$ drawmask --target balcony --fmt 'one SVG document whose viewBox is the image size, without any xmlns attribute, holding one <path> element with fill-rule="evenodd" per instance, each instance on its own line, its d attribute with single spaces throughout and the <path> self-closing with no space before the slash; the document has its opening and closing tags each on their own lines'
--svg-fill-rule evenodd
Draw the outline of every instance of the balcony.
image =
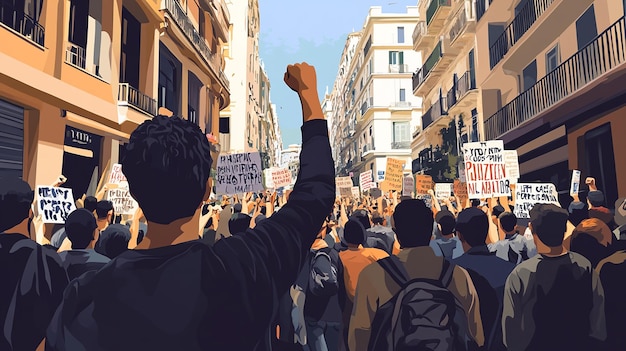
<svg viewBox="0 0 626 351">
<path fill-rule="evenodd" d="M 425 21 L 418 21 L 412 35 L 413 41 L 413 47 L 415 51 L 419 51 L 421 47 L 429 47 L 433 44 L 437 37 L 428 33 L 427 26 Z"/>
<path fill-rule="evenodd" d="M 485 131 L 487 140 L 499 139 L 503 136 L 524 123 L 534 119 L 541 114 L 563 100 L 567 99 L 572 101 L 577 92 L 606 73 L 626 63 L 626 22 L 624 16 L 602 33 L 587 46 L 576 53 L 532 86 L 503 107 L 485 121 Z"/>
<path fill-rule="evenodd" d="M 409 101 L 395 101 L 390 104 L 390 108 L 404 109 L 408 109 L 412 108 L 412 103 Z"/>
<path fill-rule="evenodd" d="M 461 113 L 468 109 L 476 107 L 478 91 L 476 88 L 475 76 L 474 78 L 469 70 L 459 78 L 453 88 L 449 90 L 447 95 L 448 111 L 451 114 Z"/>
<path fill-rule="evenodd" d="M 490 65 L 492 69 L 502 60 L 509 51 L 523 36 L 532 26 L 537 20 L 550 6 L 555 0 L 531 0 L 524 6 L 490 48 Z"/>
<path fill-rule="evenodd" d="M 428 33 L 432 35 L 436 35 L 440 32 L 443 27 L 448 16 L 452 8 L 452 0 L 431 0 L 426 12 L 426 21 L 427 29 Z"/>
<path fill-rule="evenodd" d="M 212 28 L 215 28 L 217 35 L 223 42 L 227 42 L 229 35 L 230 19 L 230 15 L 224 0 L 200 0 L 199 3 L 201 9 L 209 13 L 213 21 L 217 24 Z"/>
<path fill-rule="evenodd" d="M 410 73 L 408 66 L 408 64 L 389 64 L 388 74 L 389 73 L 395 74 L 402 73 Z"/>
<path fill-rule="evenodd" d="M 410 149 L 410 146 L 411 142 L 409 141 L 399 141 L 395 142 L 392 142 L 391 145 L 391 149 L 394 150 L 406 149 Z"/>
<path fill-rule="evenodd" d="M 480 20 L 486 11 L 493 0 L 477 0 L 476 3 L 476 21 L 480 21 Z"/>
<path fill-rule="evenodd" d="M 455 22 L 449 32 L 449 39 L 452 47 L 462 47 L 469 43 L 473 44 L 476 24 L 476 15 L 473 6 L 469 6 L 471 12 L 467 12 L 467 9 L 464 5 L 455 18 Z M 466 0 L 462 0 L 463 3 Z"/>
<path fill-rule="evenodd" d="M 454 52 L 444 52 L 443 50 L 445 38 L 441 36 L 441 38 L 430 55 L 426 60 L 421 68 L 413 74 L 413 94 L 417 96 L 423 96 L 425 95 L 434 88 L 442 74 L 446 71 L 455 58 Z"/>
<path fill-rule="evenodd" d="M 66 55 L 65 62 L 78 68 L 85 70 L 86 66 L 86 49 L 72 43 L 68 43 L 66 50 Z"/>
<path fill-rule="evenodd" d="M 118 105 L 123 106 L 131 106 L 138 110 L 143 112 L 150 116 L 155 116 L 157 112 L 157 101 L 154 99 L 142 93 L 138 90 L 131 86 L 127 83 L 120 83 L 118 89 Z"/>
<path fill-rule="evenodd" d="M 162 0 L 161 9 L 167 13 L 173 20 L 191 45 L 199 55 L 209 66 L 213 70 L 215 74 L 228 90 L 228 81 L 222 71 L 221 60 L 218 56 L 213 54 L 206 41 L 197 30 L 185 12 L 181 7 L 177 0 Z"/>
<path fill-rule="evenodd" d="M 27 14 L 23 13 L 23 11 L 16 11 L 13 6 L 9 6 L 6 2 L 0 2 L 0 22 L 30 41 L 42 47 L 44 46 L 45 32 L 45 28 L 31 17 Z"/>
<path fill-rule="evenodd" d="M 447 106 L 445 97 L 441 97 L 440 99 L 427 110 L 427 112 L 422 115 L 422 129 L 425 130 L 431 126 L 444 126 L 448 124 L 443 122 L 442 117 L 447 116 L 446 106 Z"/>
<path fill-rule="evenodd" d="M 415 138 L 420 134 L 418 133 L 421 133 L 423 129 L 422 126 L 416 126 L 414 129 L 413 134 L 412 132 L 412 137 Z"/>
</svg>

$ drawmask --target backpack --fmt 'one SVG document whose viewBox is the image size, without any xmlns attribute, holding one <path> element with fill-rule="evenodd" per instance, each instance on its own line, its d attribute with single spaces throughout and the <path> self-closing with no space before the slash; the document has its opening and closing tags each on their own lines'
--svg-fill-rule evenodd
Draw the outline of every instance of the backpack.
<svg viewBox="0 0 626 351">
<path fill-rule="evenodd" d="M 439 280 L 435 280 L 422 278 L 410 279 L 403 265 L 395 255 L 377 261 L 392 279 L 401 286 L 400 291 L 378 309 L 373 320 L 368 350 L 373 351 L 411 350 L 430 351 L 461 351 L 475 349 L 472 345 L 473 341 L 469 335 L 465 311 L 456 301 L 455 297 L 447 288 L 452 279 L 455 265 L 443 259 L 443 268 Z"/>
<path fill-rule="evenodd" d="M 310 265 L 310 272 L 309 276 L 308 289 L 313 295 L 321 297 L 329 297 L 337 294 L 339 289 L 338 274 L 338 270 L 335 264 L 332 260 L 329 254 L 322 249 L 315 251 Z"/>
</svg>

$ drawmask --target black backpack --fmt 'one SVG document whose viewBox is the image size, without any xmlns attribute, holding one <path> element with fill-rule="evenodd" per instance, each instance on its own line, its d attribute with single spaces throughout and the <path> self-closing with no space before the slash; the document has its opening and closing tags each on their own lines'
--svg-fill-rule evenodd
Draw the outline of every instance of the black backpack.
<svg viewBox="0 0 626 351">
<path fill-rule="evenodd" d="M 337 294 L 339 289 L 338 274 L 338 270 L 329 253 L 325 249 L 321 249 L 314 252 L 311 260 L 308 287 L 308 289 L 313 295 L 321 297 L 329 297 Z"/>
<path fill-rule="evenodd" d="M 425 278 L 410 279 L 403 265 L 395 255 L 377 261 L 396 283 L 401 287 L 400 291 L 378 309 L 373 319 L 368 351 L 402 351 L 406 350 L 435 351 L 458 351 L 473 350 L 477 348 L 468 333 L 467 322 L 465 312 L 454 296 L 447 288 L 452 279 L 455 265 L 443 259 L 443 266 L 439 281 Z"/>
</svg>

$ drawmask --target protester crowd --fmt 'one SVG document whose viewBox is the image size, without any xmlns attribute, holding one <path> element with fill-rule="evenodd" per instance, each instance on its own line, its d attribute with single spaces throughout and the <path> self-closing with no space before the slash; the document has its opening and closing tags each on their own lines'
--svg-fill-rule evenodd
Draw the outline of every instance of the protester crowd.
<svg viewBox="0 0 626 351">
<path fill-rule="evenodd" d="M 623 350 L 626 346 L 623 273 L 626 269 L 626 199 L 619 198 L 612 213 L 592 177 L 585 180 L 589 190 L 583 203 L 576 194 L 567 209 L 551 204 L 536 204 L 527 221 L 514 215 L 515 195 L 508 197 L 474 200 L 454 196 L 439 199 L 431 190 L 426 201 L 392 191 L 381 194 L 362 193 L 358 197 L 337 195 L 327 127 L 320 107 L 314 69 L 305 63 L 288 66 L 284 81 L 301 98 L 303 117 L 300 169 L 293 190 L 253 192 L 219 196 L 212 195 L 210 146 L 199 128 L 177 117 L 158 116 L 140 126 L 131 136 L 122 165 L 132 195 L 139 206 L 133 215 L 118 215 L 103 194 L 115 184 L 103 184 L 94 196 L 81 196 L 63 225 L 42 224 L 31 185 L 19 179 L 0 178 L 0 327 L 0 350 L 337 350 Z"/>
</svg>

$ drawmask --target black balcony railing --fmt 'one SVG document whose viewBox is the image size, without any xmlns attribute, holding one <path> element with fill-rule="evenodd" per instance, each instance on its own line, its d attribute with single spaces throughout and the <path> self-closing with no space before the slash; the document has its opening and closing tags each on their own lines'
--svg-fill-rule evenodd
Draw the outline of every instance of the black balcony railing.
<svg viewBox="0 0 626 351">
<path fill-rule="evenodd" d="M 155 116 L 157 112 L 157 101 L 154 99 L 144 94 L 127 83 L 120 83 L 118 89 L 118 102 L 124 102 L 137 108 L 143 111 L 152 116 Z"/>
<path fill-rule="evenodd" d="M 569 58 L 527 90 L 520 94 L 512 101 L 504 106 L 485 121 L 485 127 L 487 140 L 493 140 L 531 119 L 543 111 L 577 91 L 587 84 L 619 65 L 626 63 L 626 22 L 624 16 L 595 38 L 592 42 Z"/>
<path fill-rule="evenodd" d="M 458 82 L 453 85 L 453 86 L 447 93 L 447 99 L 448 109 L 449 109 L 457 103 L 457 89 L 458 91 L 456 84 L 458 84 Z"/>
<path fill-rule="evenodd" d="M 426 22 L 428 26 L 431 22 L 434 16 L 441 6 L 451 6 L 451 0 L 431 0 L 426 12 Z"/>
<path fill-rule="evenodd" d="M 7 26 L 19 33 L 24 37 L 41 46 L 43 46 L 45 37 L 45 28 L 30 16 L 22 11 L 19 11 L 5 2 L 0 2 L 0 21 Z M 24 9 L 22 4 L 21 10 Z"/>
<path fill-rule="evenodd" d="M 413 89 L 414 90 L 421 86 L 431 71 L 441 59 L 443 56 L 442 45 L 442 41 L 440 40 L 435 47 L 433 51 L 420 69 L 415 72 L 412 77 Z"/>
<path fill-rule="evenodd" d="M 435 121 L 439 118 L 443 116 L 448 115 L 447 110 L 447 102 L 446 104 L 447 97 L 440 97 L 438 101 L 433 106 L 432 115 L 433 121 Z"/>
<path fill-rule="evenodd" d="M 496 40 L 490 48 L 490 62 L 491 68 L 495 67 L 509 51 L 520 39 L 536 21 L 550 6 L 555 0 L 530 0 L 523 7 L 510 24 L 506 27 L 504 31 Z"/>
<path fill-rule="evenodd" d="M 422 130 L 424 130 L 433 123 L 433 119 L 432 114 L 433 106 L 431 106 L 422 116 Z"/>
<path fill-rule="evenodd" d="M 448 91 L 447 98 L 448 108 L 450 108 L 460 101 L 469 91 L 476 89 L 475 79 L 470 71 L 466 71 L 457 81 L 453 88 Z"/>
</svg>

